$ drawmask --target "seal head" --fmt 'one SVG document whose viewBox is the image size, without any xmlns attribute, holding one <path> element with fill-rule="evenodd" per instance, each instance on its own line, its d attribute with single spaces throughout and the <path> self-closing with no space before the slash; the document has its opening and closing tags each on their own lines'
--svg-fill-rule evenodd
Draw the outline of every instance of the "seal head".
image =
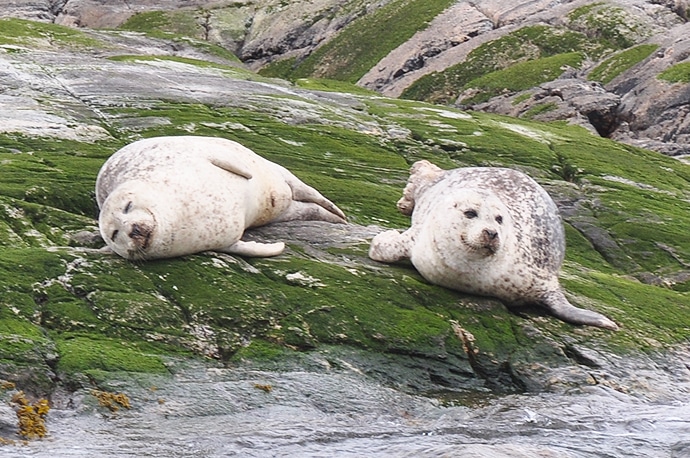
<svg viewBox="0 0 690 458">
<path fill-rule="evenodd" d="M 495 255 L 501 248 L 503 242 L 506 238 L 506 229 L 509 225 L 504 226 L 504 220 L 510 220 L 509 213 L 501 201 L 494 196 L 481 190 L 467 189 L 449 198 L 446 204 L 440 204 L 440 208 L 446 206 L 448 217 L 440 221 L 434 236 L 434 243 L 440 253 L 455 253 L 463 250 L 467 261 L 478 260 Z M 459 257 L 446 257 L 448 262 Z"/>
<path fill-rule="evenodd" d="M 166 229 L 161 227 L 154 211 L 159 207 L 148 204 L 148 196 L 152 190 L 146 189 L 144 183 L 138 186 L 133 185 L 124 190 L 111 194 L 101 209 L 99 217 L 99 227 L 101 235 L 111 249 L 121 256 L 131 260 L 143 260 L 149 258 L 148 254 L 151 249 L 161 251 L 160 242 L 164 237 L 160 234 Z"/>
</svg>

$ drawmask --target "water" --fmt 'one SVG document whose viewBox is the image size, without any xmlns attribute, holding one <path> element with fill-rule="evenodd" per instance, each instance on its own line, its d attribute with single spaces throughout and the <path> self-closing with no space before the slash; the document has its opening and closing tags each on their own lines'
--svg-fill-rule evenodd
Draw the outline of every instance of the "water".
<svg viewBox="0 0 690 458">
<path fill-rule="evenodd" d="M 0 446 L 1 457 L 220 457 L 231 456 L 254 457 L 487 457 L 690 457 L 690 404 L 688 376 L 683 374 L 651 399 L 649 395 L 625 394 L 608 387 L 592 386 L 576 394 L 552 393 L 499 396 L 483 393 L 461 396 L 452 403 L 406 394 L 380 385 L 355 371 L 290 371 L 280 372 L 199 367 L 181 369 L 173 378 L 123 378 L 120 388 L 131 396 L 132 409 L 112 413 L 98 406 L 88 390 L 56 397 L 48 419 L 49 437 L 28 444 Z"/>
</svg>

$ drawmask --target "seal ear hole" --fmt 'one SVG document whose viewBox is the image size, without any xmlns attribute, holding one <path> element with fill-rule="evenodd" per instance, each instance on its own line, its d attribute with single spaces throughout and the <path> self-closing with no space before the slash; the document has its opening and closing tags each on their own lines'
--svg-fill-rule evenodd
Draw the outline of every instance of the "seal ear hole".
<svg viewBox="0 0 690 458">
<path fill-rule="evenodd" d="M 464 214 L 466 218 L 471 219 L 476 218 L 478 215 L 476 211 L 472 209 L 464 211 Z"/>
<path fill-rule="evenodd" d="M 503 217 L 501 215 L 497 215 L 499 216 L 496 216 L 495 220 L 499 225 L 503 223 Z"/>
<path fill-rule="evenodd" d="M 119 233 L 119 230 L 117 229 L 115 230 L 114 230 L 111 236 L 111 240 L 114 241 L 115 241 L 116 238 Z"/>
<path fill-rule="evenodd" d="M 127 214 L 131 209 L 132 205 L 132 201 L 129 201 L 126 205 L 123 211 L 123 213 Z"/>
</svg>

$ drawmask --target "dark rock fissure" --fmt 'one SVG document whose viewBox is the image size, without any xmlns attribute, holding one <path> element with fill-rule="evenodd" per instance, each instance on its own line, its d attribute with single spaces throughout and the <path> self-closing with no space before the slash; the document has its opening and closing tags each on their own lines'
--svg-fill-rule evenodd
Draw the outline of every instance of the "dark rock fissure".
<svg viewBox="0 0 690 458">
<path fill-rule="evenodd" d="M 64 6 L 65 6 L 68 0 L 54 0 L 50 2 L 49 9 L 51 13 L 52 14 L 56 17 L 61 14 L 62 14 Z"/>
<path fill-rule="evenodd" d="M 589 121 L 601 137 L 606 138 L 610 137 L 611 134 L 616 131 L 620 124 L 619 120 L 611 113 L 602 113 L 598 111 L 593 111 L 586 114 Z"/>
</svg>

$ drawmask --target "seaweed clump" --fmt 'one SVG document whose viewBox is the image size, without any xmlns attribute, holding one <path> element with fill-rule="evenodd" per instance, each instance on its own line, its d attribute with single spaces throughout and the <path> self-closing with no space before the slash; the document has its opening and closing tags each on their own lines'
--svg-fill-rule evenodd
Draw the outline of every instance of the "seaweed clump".
<svg viewBox="0 0 690 458">
<path fill-rule="evenodd" d="M 17 407 L 16 412 L 19 423 L 19 434 L 26 439 L 36 439 L 44 437 L 47 433 L 45 419 L 50 409 L 49 402 L 43 398 L 31 404 L 22 391 L 18 391 L 11 399 L 11 403 Z"/>
<path fill-rule="evenodd" d="M 92 390 L 91 393 L 99 402 L 100 405 L 107 408 L 112 412 L 116 412 L 120 410 L 121 406 L 127 409 L 131 409 L 131 405 L 128 396 L 123 393 L 115 393 L 97 390 Z"/>
</svg>

